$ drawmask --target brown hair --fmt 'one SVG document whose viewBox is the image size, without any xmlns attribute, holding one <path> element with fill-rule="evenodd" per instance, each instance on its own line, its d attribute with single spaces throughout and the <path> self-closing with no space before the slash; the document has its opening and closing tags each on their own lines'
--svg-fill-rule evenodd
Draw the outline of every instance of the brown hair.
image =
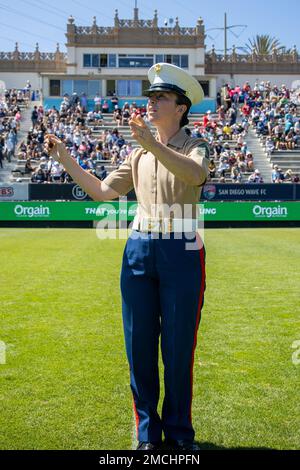
<svg viewBox="0 0 300 470">
<path fill-rule="evenodd" d="M 190 100 L 186 97 L 181 95 L 177 95 L 176 93 L 176 103 L 177 105 L 181 105 L 183 104 L 187 106 L 187 108 L 183 115 L 182 116 L 180 122 L 180 126 L 181 128 L 189 124 L 188 115 L 191 105 L 191 104 Z"/>
</svg>

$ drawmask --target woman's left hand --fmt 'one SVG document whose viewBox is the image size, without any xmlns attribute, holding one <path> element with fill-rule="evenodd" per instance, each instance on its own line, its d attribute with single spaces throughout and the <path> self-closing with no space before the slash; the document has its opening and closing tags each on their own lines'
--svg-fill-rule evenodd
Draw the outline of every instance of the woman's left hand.
<svg viewBox="0 0 300 470">
<path fill-rule="evenodd" d="M 129 125 L 131 129 L 131 136 L 146 150 L 150 151 L 157 142 L 154 137 L 149 128 L 143 119 L 140 115 L 133 115 L 129 121 Z"/>
</svg>

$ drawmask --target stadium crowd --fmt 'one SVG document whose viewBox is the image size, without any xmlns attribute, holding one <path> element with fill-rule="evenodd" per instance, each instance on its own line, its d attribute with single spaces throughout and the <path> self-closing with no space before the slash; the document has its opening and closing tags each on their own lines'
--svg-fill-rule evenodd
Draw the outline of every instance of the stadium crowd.
<svg viewBox="0 0 300 470">
<path fill-rule="evenodd" d="M 123 135 L 117 128 L 127 122 L 132 111 L 143 115 L 147 112 L 145 108 L 138 108 L 133 102 L 130 106 L 127 102 L 121 109 L 117 105 L 118 98 L 114 95 L 109 104 L 107 100 L 102 101 L 100 96 L 96 95 L 94 101 L 94 109 L 88 112 L 86 95 L 80 96 L 73 94 L 71 98 L 66 95 L 63 99 L 59 110 L 54 106 L 49 110 L 45 110 L 42 106 L 34 107 L 31 118 L 32 127 L 28 133 L 26 142 L 21 142 L 18 157 L 25 162 L 25 169 L 24 173 L 30 175 L 32 182 L 41 183 L 57 182 L 66 183 L 73 181 L 70 176 L 59 163 L 48 156 L 44 143 L 46 133 L 54 133 L 64 142 L 70 153 L 77 161 L 80 166 L 100 179 L 105 179 L 106 171 L 104 165 L 99 163 L 105 160 L 117 168 L 132 150 L 132 144 L 126 141 Z M 110 129 L 103 128 L 101 133 L 101 128 L 105 123 L 105 116 L 112 105 L 114 109 L 112 122 L 117 124 Z M 93 126 L 100 129 L 100 135 L 95 136 L 92 130 Z M 37 168 L 32 167 L 32 160 L 39 161 Z M 121 125 L 116 116 L 121 115 Z"/>
<path fill-rule="evenodd" d="M 3 161 L 6 159 L 9 163 L 15 155 L 18 141 L 18 132 L 20 128 L 20 122 L 22 117 L 21 110 L 21 106 L 28 106 L 29 97 L 26 89 L 22 90 L 10 89 L 12 90 L 4 90 L 3 96 L 0 102 L 0 168 L 3 168 Z"/>
<path fill-rule="evenodd" d="M 220 105 L 217 111 L 217 117 L 213 117 L 212 112 L 208 110 L 201 121 L 194 123 L 194 128 L 191 132 L 192 136 L 205 138 L 210 143 L 211 151 L 211 157 L 209 167 L 209 174 L 208 181 L 217 178 L 217 181 L 221 183 L 225 182 L 227 177 L 234 183 L 242 183 L 263 182 L 262 178 L 258 169 L 255 169 L 253 155 L 248 149 L 246 139 L 249 126 L 248 118 L 244 117 L 238 122 L 237 119 L 239 111 L 237 104 L 233 102 L 228 106 Z"/>
<path fill-rule="evenodd" d="M 297 113 L 297 105 L 299 100 L 299 96 L 294 96 L 293 91 L 283 84 L 280 87 L 276 85 L 272 85 L 270 81 L 256 82 L 252 89 L 248 81 L 241 87 L 230 88 L 227 84 L 223 89 L 224 103 L 224 112 L 228 112 L 233 107 L 240 106 L 242 121 L 247 120 L 249 124 L 255 129 L 257 135 L 261 140 L 264 145 L 266 154 L 269 156 L 276 151 L 281 150 L 291 151 L 296 148 L 300 148 L 300 119 Z M 295 173 L 290 168 L 285 172 L 275 164 L 272 173 L 272 182 L 276 183 L 287 182 L 299 182 L 299 175 Z"/>
<path fill-rule="evenodd" d="M 185 128 L 186 132 L 193 136 L 207 139 L 210 144 L 211 152 L 208 181 L 213 180 L 221 183 L 229 180 L 234 183 L 264 183 L 259 170 L 255 166 L 254 157 L 247 147 L 247 134 L 250 126 L 254 127 L 258 136 L 264 140 L 265 149 L 268 155 L 279 149 L 292 150 L 300 146 L 300 121 L 297 115 L 297 107 L 291 98 L 291 91 L 284 85 L 278 87 L 268 82 L 256 83 L 253 89 L 247 81 L 243 86 L 231 88 L 228 84 L 223 87 L 223 103 L 219 100 L 216 116 L 208 110 L 201 120 L 195 122 L 192 130 Z M 32 126 L 28 133 L 26 141 L 20 142 L 17 157 L 25 163 L 24 174 L 30 176 L 32 182 L 41 183 L 60 182 L 65 183 L 72 182 L 71 178 L 60 164 L 48 156 L 44 143 L 45 133 L 54 133 L 64 142 L 70 153 L 77 161 L 80 166 L 100 179 L 104 179 L 107 173 L 102 160 L 106 160 L 112 167 L 118 167 L 132 150 L 132 144 L 126 141 L 119 128 L 128 124 L 131 113 L 141 114 L 147 121 L 145 104 L 138 107 L 136 103 L 125 102 L 123 106 L 119 106 L 119 99 L 115 94 L 104 100 L 98 93 L 94 98 L 94 110 L 88 110 L 88 100 L 85 94 L 79 96 L 75 93 L 71 96 L 65 95 L 58 110 L 55 106 L 46 111 L 42 106 L 34 106 L 31 115 Z M 14 90 L 6 91 L 4 100 L 0 105 L 0 167 L 5 156 L 9 162 L 16 152 L 18 130 L 21 118 L 20 104 L 26 104 L 30 98 L 30 85 L 28 81 L 24 90 Z M 275 164 L 271 177 L 274 183 L 299 181 L 299 176 L 290 169 L 284 172 Z M 112 117 L 108 120 L 106 116 L 112 110 Z M 97 129 L 97 136 L 92 130 Z"/>
</svg>

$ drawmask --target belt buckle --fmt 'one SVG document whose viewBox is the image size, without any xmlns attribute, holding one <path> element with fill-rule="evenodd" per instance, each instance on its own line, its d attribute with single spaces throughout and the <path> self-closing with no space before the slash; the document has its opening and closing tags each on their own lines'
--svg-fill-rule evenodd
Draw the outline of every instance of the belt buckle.
<svg viewBox="0 0 300 470">
<path fill-rule="evenodd" d="M 150 232 L 153 230 L 155 224 L 154 223 L 153 218 L 148 218 L 146 222 L 147 222 L 147 231 Z"/>
</svg>

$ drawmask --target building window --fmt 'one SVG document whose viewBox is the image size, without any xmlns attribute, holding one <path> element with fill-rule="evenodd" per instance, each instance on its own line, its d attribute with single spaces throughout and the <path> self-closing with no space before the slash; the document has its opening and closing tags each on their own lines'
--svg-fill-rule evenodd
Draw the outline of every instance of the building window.
<svg viewBox="0 0 300 470">
<path fill-rule="evenodd" d="M 129 54 L 119 54 L 118 59 L 119 57 L 119 67 L 122 68 L 148 68 L 152 66 L 153 65 L 153 61 L 154 59 L 153 54 L 149 54 L 141 55 L 137 54 L 133 55 Z"/>
<path fill-rule="evenodd" d="M 91 55 L 92 59 L 92 67 L 96 68 L 99 67 L 99 54 L 93 54 Z"/>
<path fill-rule="evenodd" d="M 151 84 L 150 84 L 149 80 L 142 80 L 142 95 L 144 91 L 148 89 L 149 89 Z"/>
<path fill-rule="evenodd" d="M 173 55 L 172 58 L 172 64 L 177 66 L 180 67 L 180 55 Z"/>
<path fill-rule="evenodd" d="M 116 94 L 116 81 L 114 80 L 107 80 L 107 95 L 110 96 L 112 96 L 115 92 Z"/>
<path fill-rule="evenodd" d="M 108 66 L 112 68 L 115 68 L 117 65 L 117 55 L 115 54 L 109 54 L 108 57 Z"/>
<path fill-rule="evenodd" d="M 100 54 L 100 67 L 107 67 L 108 63 L 108 55 L 106 54 Z"/>
<path fill-rule="evenodd" d="M 89 80 L 88 83 L 88 96 L 90 97 L 94 97 L 98 92 L 100 96 L 102 93 L 102 86 L 101 88 L 102 81 L 96 80 Z"/>
<path fill-rule="evenodd" d="M 79 96 L 85 93 L 89 97 L 94 97 L 97 93 L 102 94 L 102 80 L 50 80 L 50 96 L 62 96 L 67 95 L 71 96 L 75 91 Z"/>
<path fill-rule="evenodd" d="M 83 67 L 95 68 L 104 67 L 102 68 L 110 67 L 115 68 L 117 65 L 117 55 L 115 54 L 83 54 Z"/>
<path fill-rule="evenodd" d="M 142 81 L 140 80 L 117 80 L 117 94 L 120 96 L 142 96 Z"/>
<path fill-rule="evenodd" d="M 80 96 L 83 93 L 87 95 L 88 93 L 88 80 L 74 80 L 73 83 L 73 92 L 78 93 L 76 94 Z"/>
<path fill-rule="evenodd" d="M 62 95 L 69 94 L 67 95 L 71 96 L 73 92 L 73 81 L 71 80 L 62 80 Z"/>
<path fill-rule="evenodd" d="M 83 67 L 88 68 L 97 68 L 101 67 L 105 68 L 109 67 L 114 68 L 118 67 L 123 68 L 150 68 L 154 63 L 154 57 L 156 63 L 161 62 L 169 63 L 184 68 L 189 68 L 189 55 L 167 54 L 156 54 L 155 56 L 152 54 L 119 54 L 118 56 L 115 54 L 83 54 Z"/>
<path fill-rule="evenodd" d="M 187 55 L 181 55 L 180 58 L 180 67 L 184 68 L 188 68 L 189 66 L 189 56 Z"/>
<path fill-rule="evenodd" d="M 61 96 L 60 87 L 60 80 L 54 80 L 50 79 L 49 90 L 50 91 L 49 95 L 52 96 Z"/>
<path fill-rule="evenodd" d="M 83 54 L 83 67 L 91 67 L 91 54 Z"/>
<path fill-rule="evenodd" d="M 156 55 L 155 58 L 156 63 L 164 62 L 164 55 L 162 54 L 158 54 L 160 55 Z"/>
<path fill-rule="evenodd" d="M 204 94 L 204 96 L 210 97 L 208 96 L 210 96 L 209 81 L 199 81 L 200 84 L 203 90 Z"/>
<path fill-rule="evenodd" d="M 163 62 L 172 64 L 178 66 L 182 68 L 188 68 L 189 66 L 189 57 L 188 55 L 166 54 L 157 54 L 156 56 L 155 54 L 155 59 L 156 63 Z"/>
</svg>

